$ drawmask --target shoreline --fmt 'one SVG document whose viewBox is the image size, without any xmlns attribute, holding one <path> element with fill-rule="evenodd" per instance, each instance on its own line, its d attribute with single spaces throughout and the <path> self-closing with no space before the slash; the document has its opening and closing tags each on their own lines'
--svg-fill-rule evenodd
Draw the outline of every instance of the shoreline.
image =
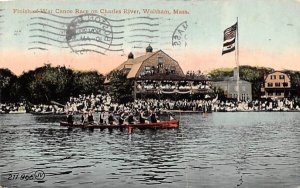
<svg viewBox="0 0 300 188">
<path fill-rule="evenodd" d="M 223 113 L 227 112 L 231 113 L 238 112 L 300 112 L 300 110 L 295 110 L 279 111 L 252 111 L 254 110 L 250 111 L 216 111 L 210 112 L 194 111 L 190 111 L 174 110 L 169 110 L 170 112 L 177 113 Z"/>
<path fill-rule="evenodd" d="M 165 110 L 172 113 L 176 113 L 193 114 L 198 114 L 196 113 L 202 114 L 219 113 L 243 113 L 248 112 L 255 113 L 260 112 L 258 113 L 265 112 L 269 113 L 272 112 L 284 112 L 293 113 L 300 112 L 300 110 L 296 110 L 276 111 L 216 111 L 208 112 L 198 111 L 194 111 L 186 110 L 188 111 L 180 110 Z M 26 114 L 30 114 L 35 116 L 39 116 L 56 115 L 65 116 L 66 114 L 55 113 L 39 114 L 32 113 L 28 112 L 30 113 L 0 113 L 0 115 L 13 115 Z M 95 112 L 95 114 L 99 114 L 101 112 Z M 75 114 L 82 114 L 79 112 Z"/>
</svg>

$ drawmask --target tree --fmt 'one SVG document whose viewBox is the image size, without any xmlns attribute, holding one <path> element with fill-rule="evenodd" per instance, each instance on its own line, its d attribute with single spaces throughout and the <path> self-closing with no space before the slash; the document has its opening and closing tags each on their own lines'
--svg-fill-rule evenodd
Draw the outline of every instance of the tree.
<svg viewBox="0 0 300 188">
<path fill-rule="evenodd" d="M 103 91 L 103 85 L 104 77 L 96 71 L 92 71 L 88 72 L 74 72 L 73 87 L 73 91 L 74 95 L 84 94 L 99 93 L 102 91 Z"/>
<path fill-rule="evenodd" d="M 15 102 L 16 100 L 17 90 L 18 86 L 17 81 L 17 76 L 14 74 L 8 69 L 0 69 L 0 102 Z"/>
<path fill-rule="evenodd" d="M 109 74 L 110 82 L 109 90 L 110 94 L 115 102 L 122 103 L 126 103 L 133 100 L 132 93 L 132 86 L 131 81 L 127 79 L 127 75 L 122 71 L 116 70 L 117 71 L 113 71 Z"/>
<path fill-rule="evenodd" d="M 208 75 L 212 78 L 210 79 L 217 80 L 221 80 L 225 78 L 225 77 L 229 77 L 233 75 L 233 69 L 231 68 L 217 68 L 219 69 L 215 69 L 209 72 Z"/>
<path fill-rule="evenodd" d="M 295 96 L 299 97 L 300 95 L 300 71 L 286 70 L 282 71 L 286 73 L 290 76 L 291 82 L 291 89 L 292 87 L 291 95 L 294 96 Z"/>
<path fill-rule="evenodd" d="M 36 69 L 32 71 L 27 72 L 20 76 L 19 81 L 22 85 L 20 86 L 24 93 L 24 97 L 31 102 L 36 103 L 48 103 L 52 100 L 60 102 L 64 102 L 72 93 L 73 71 L 64 67 L 51 67 L 50 65 L 46 65 Z"/>
</svg>

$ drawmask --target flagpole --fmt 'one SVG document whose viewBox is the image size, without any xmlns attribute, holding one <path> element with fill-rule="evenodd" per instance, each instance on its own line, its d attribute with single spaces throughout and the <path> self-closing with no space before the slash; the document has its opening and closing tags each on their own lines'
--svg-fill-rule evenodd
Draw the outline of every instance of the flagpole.
<svg viewBox="0 0 300 188">
<path fill-rule="evenodd" d="M 236 34 L 237 42 L 237 49 L 235 55 L 236 55 L 236 59 L 237 73 L 237 84 L 236 82 L 237 86 L 237 101 L 241 100 L 240 99 L 240 92 L 239 83 L 240 79 L 239 72 L 239 34 L 238 29 L 239 31 L 238 27 L 239 29 L 238 22 L 238 16 L 237 18 L 237 30 Z"/>
</svg>

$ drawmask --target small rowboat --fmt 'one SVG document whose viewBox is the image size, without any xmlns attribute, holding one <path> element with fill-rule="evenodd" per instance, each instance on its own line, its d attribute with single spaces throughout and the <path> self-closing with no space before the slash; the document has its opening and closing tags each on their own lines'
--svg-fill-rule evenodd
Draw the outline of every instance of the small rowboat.
<svg viewBox="0 0 300 188">
<path fill-rule="evenodd" d="M 174 129 L 179 128 L 179 121 L 177 120 L 172 120 L 168 121 L 163 121 L 155 123 L 136 124 L 117 125 L 113 125 L 91 124 L 79 124 L 73 123 L 73 124 L 66 122 L 60 122 L 60 126 L 65 126 L 69 128 L 79 128 L 86 129 L 84 128 L 91 129 L 102 129 L 100 130 L 107 129 L 124 129 L 124 128 L 128 129 L 128 132 L 131 133 L 133 129 L 137 128 L 140 129 Z"/>
</svg>

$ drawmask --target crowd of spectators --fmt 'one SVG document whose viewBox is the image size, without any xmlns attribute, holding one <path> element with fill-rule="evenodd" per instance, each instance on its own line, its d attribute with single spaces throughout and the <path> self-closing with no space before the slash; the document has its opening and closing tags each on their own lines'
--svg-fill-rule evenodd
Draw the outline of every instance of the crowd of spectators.
<svg viewBox="0 0 300 188">
<path fill-rule="evenodd" d="M 0 114 L 9 113 L 13 114 L 22 113 L 29 113 L 50 114 L 61 114 L 65 113 L 64 110 L 64 108 L 60 107 L 57 105 L 47 105 L 43 104 L 35 105 L 29 105 L 25 103 L 27 102 L 22 102 L 18 103 L 0 103 Z"/>
<path fill-rule="evenodd" d="M 155 109 L 172 111 L 217 112 L 253 111 L 300 111 L 300 104 L 299 100 L 293 99 L 270 99 L 247 101 L 223 100 L 208 98 L 200 100 L 190 100 L 186 99 L 178 100 L 164 99 L 160 100 L 156 99 L 140 99 L 124 104 L 120 104 L 113 102 L 112 97 L 108 94 L 86 95 L 84 94 L 77 97 L 71 97 L 64 107 L 56 105 L 43 105 L 45 104 L 27 106 L 23 103 L 0 103 L 0 113 L 23 113 L 27 112 L 40 113 L 53 113 L 60 114 L 70 112 L 79 113 L 89 111 L 99 112 L 103 111 L 116 112 L 120 110 L 124 110 L 137 111 L 142 109 L 147 110 L 151 110 Z"/>
<path fill-rule="evenodd" d="M 236 102 L 238 101 L 228 100 L 222 101 L 216 98 L 214 99 L 209 98 L 200 100 L 190 100 L 186 99 L 178 100 L 165 99 L 161 100 L 155 99 L 138 99 L 132 102 L 124 104 L 119 104 L 112 102 L 112 98 L 109 94 L 103 95 L 82 95 L 78 97 L 71 97 L 67 103 L 65 107 L 68 111 L 74 111 L 76 112 L 90 110 L 99 111 L 110 111 L 115 112 L 119 110 L 131 110 L 136 111 L 140 109 L 145 109 L 150 110 L 155 109 L 175 111 L 195 111 L 208 112 L 212 111 L 217 112 L 249 111 L 300 111 L 300 104 L 298 100 L 292 99 L 271 99 L 265 100 L 243 101 Z"/>
<path fill-rule="evenodd" d="M 230 112 L 239 111 L 300 111 L 300 104 L 298 100 L 284 98 L 286 99 L 277 99 L 259 100 L 255 100 L 250 102 L 244 101 L 239 102 L 233 101 L 216 101 L 216 103 L 214 103 L 212 107 L 214 111 Z"/>
<path fill-rule="evenodd" d="M 19 112 L 19 113 L 23 112 L 26 113 L 26 111 L 24 103 L 0 103 L 0 114 L 9 113 L 15 113 Z"/>
</svg>

